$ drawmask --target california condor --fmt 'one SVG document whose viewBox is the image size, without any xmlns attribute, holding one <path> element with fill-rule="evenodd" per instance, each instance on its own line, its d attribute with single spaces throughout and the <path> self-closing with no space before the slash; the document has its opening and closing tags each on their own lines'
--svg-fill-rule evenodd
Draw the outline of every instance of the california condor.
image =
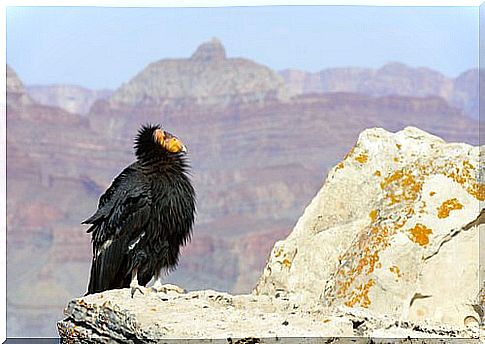
<svg viewBox="0 0 485 344">
<path fill-rule="evenodd" d="M 136 161 L 127 167 L 115 178 L 110 186 L 100 198 L 97 211 L 89 218 L 81 223 L 91 225 L 87 232 L 92 234 L 93 254 L 90 277 L 87 294 L 101 292 L 105 290 L 130 287 L 132 297 L 140 285 L 144 286 L 155 281 L 155 288 L 161 286 L 161 278 L 176 267 L 179 258 L 180 248 L 190 240 L 195 214 L 195 192 L 188 175 L 190 166 L 186 158 L 186 148 L 179 138 L 162 129 L 160 125 L 146 125 L 141 127 L 135 140 L 135 149 Z"/>
</svg>

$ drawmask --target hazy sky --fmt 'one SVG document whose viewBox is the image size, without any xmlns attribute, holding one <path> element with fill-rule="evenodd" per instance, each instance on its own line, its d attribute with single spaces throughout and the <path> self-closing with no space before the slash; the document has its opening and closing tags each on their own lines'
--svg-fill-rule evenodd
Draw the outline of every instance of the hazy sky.
<svg viewBox="0 0 485 344">
<path fill-rule="evenodd" d="M 150 62 L 169 57 L 189 57 L 199 44 L 215 36 L 221 40 L 229 57 L 246 57 L 275 69 L 296 68 L 311 71 L 340 66 L 379 67 L 390 61 L 398 61 L 414 66 L 423 66 L 436 69 L 451 77 L 455 77 L 464 70 L 478 66 L 478 7 L 373 7 L 339 6 L 272 6 L 268 7 L 184 8 L 113 8 L 91 7 L 11 7 L 7 9 L 7 63 L 14 68 L 25 84 L 42 84 L 63 83 L 76 84 L 91 88 L 116 88 L 130 79 Z"/>
</svg>

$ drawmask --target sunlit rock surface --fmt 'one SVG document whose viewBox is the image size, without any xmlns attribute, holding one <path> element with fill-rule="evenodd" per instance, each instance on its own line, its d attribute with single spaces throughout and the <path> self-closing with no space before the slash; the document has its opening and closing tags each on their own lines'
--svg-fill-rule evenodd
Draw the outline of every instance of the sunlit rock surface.
<svg viewBox="0 0 485 344">
<path fill-rule="evenodd" d="M 407 321 L 397 321 L 391 317 L 374 315 L 367 311 L 343 307 L 330 309 L 317 303 L 312 306 L 300 304 L 292 295 L 281 293 L 276 297 L 257 295 L 232 295 L 211 290 L 197 291 L 181 294 L 174 292 L 155 292 L 142 287 L 144 294 L 137 293 L 132 300 L 129 289 L 107 291 L 71 301 L 65 311 L 67 318 L 57 324 L 61 337 L 92 342 L 155 342 L 162 339 L 166 342 L 183 342 L 183 339 L 205 339 L 204 342 L 247 343 L 303 342 L 314 343 L 321 342 L 318 338 L 354 337 L 373 337 L 402 338 L 398 342 L 405 342 L 407 337 L 420 338 L 427 343 L 433 338 L 466 338 L 477 337 L 477 331 L 457 329 L 449 326 L 428 322 L 419 324 Z M 370 343 L 370 338 L 366 338 L 361 343 Z"/>
<path fill-rule="evenodd" d="M 464 144 L 446 142 L 415 128 L 409 127 L 395 134 L 379 129 L 366 130 L 344 160 L 331 171 L 324 186 L 310 204 L 287 239 L 276 243 L 264 272 L 256 288 L 258 293 L 272 295 L 280 288 L 298 294 L 308 300 L 319 299 L 323 304 L 365 308 L 401 319 L 417 321 L 426 319 L 461 327 L 473 323 L 478 324 L 480 317 L 472 305 L 479 288 L 479 225 L 467 226 L 480 215 L 480 202 L 485 198 L 485 189 L 479 178 L 479 148 Z"/>
</svg>

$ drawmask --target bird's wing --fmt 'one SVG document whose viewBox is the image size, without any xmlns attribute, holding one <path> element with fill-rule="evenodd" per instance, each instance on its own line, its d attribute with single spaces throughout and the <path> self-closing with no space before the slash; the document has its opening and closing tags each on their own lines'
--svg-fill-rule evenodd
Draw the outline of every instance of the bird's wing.
<svg viewBox="0 0 485 344">
<path fill-rule="evenodd" d="M 82 223 L 92 225 L 87 232 L 92 232 L 93 240 L 96 246 L 102 246 L 107 240 L 115 240 L 127 234 L 134 235 L 142 228 L 149 218 L 152 199 L 150 186 L 143 174 L 135 163 L 123 170 L 114 180 L 111 185 L 100 198 L 97 212 Z"/>
<path fill-rule="evenodd" d="M 108 240 L 106 245 L 94 249 L 92 261 L 89 281 L 87 294 L 86 295 L 104 291 L 110 289 L 114 289 L 128 287 L 130 280 L 130 267 L 128 258 L 126 252 L 129 248 L 128 239 L 124 237 L 112 242 Z"/>
</svg>

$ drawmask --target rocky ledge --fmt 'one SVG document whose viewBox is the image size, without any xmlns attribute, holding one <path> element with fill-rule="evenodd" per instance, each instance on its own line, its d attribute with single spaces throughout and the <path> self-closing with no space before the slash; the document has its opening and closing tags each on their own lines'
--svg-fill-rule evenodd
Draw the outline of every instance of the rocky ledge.
<svg viewBox="0 0 485 344">
<path fill-rule="evenodd" d="M 265 343 L 280 342 L 298 337 L 307 342 L 317 342 L 317 338 L 356 337 L 391 338 L 469 338 L 470 342 L 479 334 L 472 329 L 459 329 L 441 324 L 426 322 L 420 324 L 407 321 L 399 321 L 390 317 L 373 314 L 363 309 L 340 307 L 332 309 L 316 304 L 311 307 L 301 305 L 297 297 L 281 291 L 274 297 L 253 294 L 247 295 L 235 295 L 209 290 L 180 293 L 170 291 L 156 292 L 143 288 L 144 294 L 137 294 L 132 300 L 128 289 L 110 291 L 73 300 L 68 305 L 65 312 L 68 318 L 58 323 L 59 334 L 63 337 L 96 342 L 142 342 L 203 338 L 209 342 L 221 340 L 227 343 Z"/>
<path fill-rule="evenodd" d="M 229 343 L 266 343 L 290 341 L 319 342 L 320 338 L 362 337 L 358 342 L 370 342 L 372 338 L 418 338 L 417 342 L 443 341 L 464 338 L 464 342 L 476 342 L 482 328 L 484 295 L 479 289 L 481 271 L 479 261 L 479 232 L 484 218 L 480 203 L 485 197 L 485 190 L 479 165 L 479 148 L 459 143 L 449 143 L 415 128 L 408 128 L 394 134 L 381 129 L 370 129 L 363 132 L 354 148 L 329 174 L 324 185 L 307 208 L 288 238 L 275 244 L 262 275 L 251 295 L 233 295 L 210 290 L 185 292 L 174 285 L 157 292 L 148 289 L 131 299 L 128 290 L 113 290 L 72 300 L 65 309 L 66 318 L 57 324 L 61 337 L 102 342 L 114 341 L 129 342 L 202 338 Z"/>
</svg>

